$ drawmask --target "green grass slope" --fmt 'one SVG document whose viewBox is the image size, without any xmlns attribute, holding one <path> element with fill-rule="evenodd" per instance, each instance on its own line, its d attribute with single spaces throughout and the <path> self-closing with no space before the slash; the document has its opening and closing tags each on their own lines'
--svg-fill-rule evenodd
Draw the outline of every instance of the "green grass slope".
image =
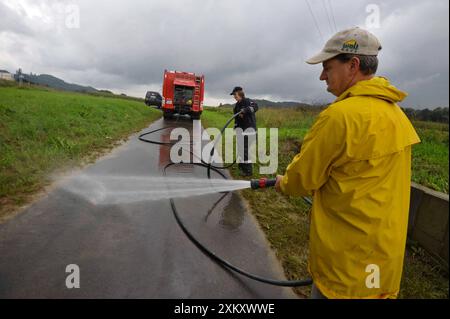
<svg viewBox="0 0 450 319">
<path fill-rule="evenodd" d="M 26 202 L 29 197 L 49 182 L 49 175 L 57 169 L 72 167 L 93 159 L 101 153 L 109 149 L 131 133 L 142 129 L 161 115 L 159 111 L 145 106 L 144 103 L 120 98 L 95 96 L 51 90 L 37 87 L 2 86 L 0 92 L 0 217 L 10 212 L 13 208 Z"/>
</svg>

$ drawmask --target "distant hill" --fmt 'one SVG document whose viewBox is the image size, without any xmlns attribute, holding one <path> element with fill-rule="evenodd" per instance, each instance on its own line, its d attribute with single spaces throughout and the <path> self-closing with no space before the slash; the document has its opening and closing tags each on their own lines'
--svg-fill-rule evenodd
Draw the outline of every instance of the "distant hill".
<svg viewBox="0 0 450 319">
<path fill-rule="evenodd" d="M 299 102 L 292 101 L 288 101 L 276 102 L 268 100 L 262 99 L 250 99 L 253 101 L 257 103 L 259 107 L 270 107 L 291 108 L 297 108 L 312 109 L 310 108 L 316 109 L 320 109 L 327 105 L 325 105 L 320 104 L 316 105 L 315 105 Z M 223 104 L 220 106 L 232 106 L 234 105 L 228 104 Z"/>
<path fill-rule="evenodd" d="M 45 87 L 50 89 L 73 92 L 82 93 L 97 96 L 110 97 L 143 102 L 144 100 L 143 98 L 128 96 L 124 94 L 114 94 L 112 91 L 103 89 L 99 90 L 95 88 L 90 86 L 86 86 L 70 83 L 68 83 L 63 80 L 51 75 L 45 74 L 38 75 L 32 73 L 28 74 L 22 73 L 21 68 L 14 74 L 14 78 L 17 82 L 0 79 L 0 87 L 7 87 L 18 86 L 18 80 L 21 76 L 23 83 L 29 83 L 35 86 Z"/>
<path fill-rule="evenodd" d="M 41 85 L 56 89 L 70 91 L 75 92 L 96 93 L 100 91 L 90 86 L 84 86 L 72 83 L 68 83 L 63 80 L 51 75 L 45 74 L 35 75 L 37 74 L 22 74 L 23 78 L 23 81 L 32 83 L 33 84 Z M 17 75 L 14 76 L 17 77 Z"/>
<path fill-rule="evenodd" d="M 263 107 L 284 107 L 289 108 L 293 107 L 310 106 L 309 104 L 302 103 L 293 101 L 289 101 L 275 102 L 268 100 L 263 99 L 261 100 L 257 99 L 253 99 L 257 104 Z"/>
<path fill-rule="evenodd" d="M 409 119 L 417 121 L 437 122 L 442 123 L 449 123 L 449 107 L 438 107 L 431 110 L 427 108 L 423 109 L 403 108 L 402 109 Z M 268 107 L 293 108 L 316 112 L 325 109 L 329 104 L 310 104 L 298 102 L 289 101 L 281 102 L 275 102 L 267 100 L 261 99 L 251 99 L 257 103 L 260 108 Z M 223 104 L 219 107 L 232 107 L 235 105 L 227 104 Z"/>
</svg>

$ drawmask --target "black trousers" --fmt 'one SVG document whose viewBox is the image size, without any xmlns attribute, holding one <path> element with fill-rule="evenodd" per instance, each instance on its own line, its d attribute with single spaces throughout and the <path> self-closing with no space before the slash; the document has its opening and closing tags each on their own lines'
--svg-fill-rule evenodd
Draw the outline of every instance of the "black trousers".
<svg viewBox="0 0 450 319">
<path fill-rule="evenodd" d="M 254 159 L 250 158 L 250 157 L 249 153 L 256 142 L 257 139 L 256 132 L 252 134 L 252 132 L 247 132 L 243 133 L 240 129 L 236 131 L 236 139 L 238 151 L 238 155 L 240 159 L 240 162 L 244 162 L 246 163 Z"/>
</svg>

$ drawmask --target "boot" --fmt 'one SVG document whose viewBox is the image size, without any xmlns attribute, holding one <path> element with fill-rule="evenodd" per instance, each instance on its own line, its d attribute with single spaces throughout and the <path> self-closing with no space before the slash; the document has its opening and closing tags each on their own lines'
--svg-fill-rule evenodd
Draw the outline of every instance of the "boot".
<svg viewBox="0 0 450 319">
<path fill-rule="evenodd" d="M 239 175 L 242 176 L 247 176 L 246 173 L 245 166 L 243 165 L 246 165 L 242 163 L 238 163 L 239 171 Z"/>
<path fill-rule="evenodd" d="M 253 174 L 253 167 L 252 163 L 245 163 L 244 165 L 243 163 L 243 168 L 244 176 L 252 176 Z"/>
</svg>

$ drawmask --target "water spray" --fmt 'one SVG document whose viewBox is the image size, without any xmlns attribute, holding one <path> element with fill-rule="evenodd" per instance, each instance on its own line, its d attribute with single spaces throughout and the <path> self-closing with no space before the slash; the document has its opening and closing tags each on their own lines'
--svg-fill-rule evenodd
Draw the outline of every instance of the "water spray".
<svg viewBox="0 0 450 319">
<path fill-rule="evenodd" d="M 190 197 L 218 193 L 223 193 L 250 188 L 254 190 L 272 187 L 276 185 L 276 179 L 263 178 L 250 180 L 238 180 L 218 178 L 214 179 L 158 176 L 142 176 L 87 174 L 81 174 L 70 178 L 62 187 L 67 190 L 84 198 L 89 202 L 95 205 L 110 205 L 137 202 Z"/>
<path fill-rule="evenodd" d="M 173 198 L 171 197 L 169 200 L 175 220 L 181 229 L 191 242 L 201 251 L 215 262 L 225 268 L 246 277 L 256 281 L 276 286 L 291 287 L 295 287 L 308 286 L 312 284 L 312 279 L 308 278 L 300 280 L 278 280 L 262 277 L 248 272 L 234 265 L 217 255 L 198 240 L 189 230 L 183 222 L 179 214 Z M 191 165 L 203 167 L 207 169 L 207 175 L 208 179 L 211 179 L 211 171 L 213 171 L 220 175 L 223 179 L 227 179 L 227 176 L 220 170 L 227 169 L 236 163 L 234 162 L 227 166 L 218 167 L 213 165 L 211 161 L 216 144 L 214 144 L 210 154 L 212 156 L 207 164 L 201 159 L 201 163 L 191 163 Z M 244 181 L 247 183 L 245 188 L 258 189 L 272 187 L 276 185 L 276 179 L 261 178 L 249 181 Z M 144 133 L 139 136 L 139 140 L 147 143 L 170 146 L 175 144 L 170 142 L 162 143 L 164 142 L 150 140 L 143 137 L 153 134 L 152 133 L 171 127 L 166 127 Z M 237 117 L 240 113 L 236 113 L 228 120 L 221 130 L 219 137 L 222 135 L 233 119 Z M 163 170 L 164 176 L 166 176 L 166 171 L 170 166 L 177 165 L 176 163 L 168 163 Z M 214 205 L 213 207 L 217 205 L 225 196 L 222 196 Z M 189 152 L 194 156 L 196 155 L 192 152 Z M 224 194 L 225 195 L 230 192 L 229 191 Z"/>
</svg>

